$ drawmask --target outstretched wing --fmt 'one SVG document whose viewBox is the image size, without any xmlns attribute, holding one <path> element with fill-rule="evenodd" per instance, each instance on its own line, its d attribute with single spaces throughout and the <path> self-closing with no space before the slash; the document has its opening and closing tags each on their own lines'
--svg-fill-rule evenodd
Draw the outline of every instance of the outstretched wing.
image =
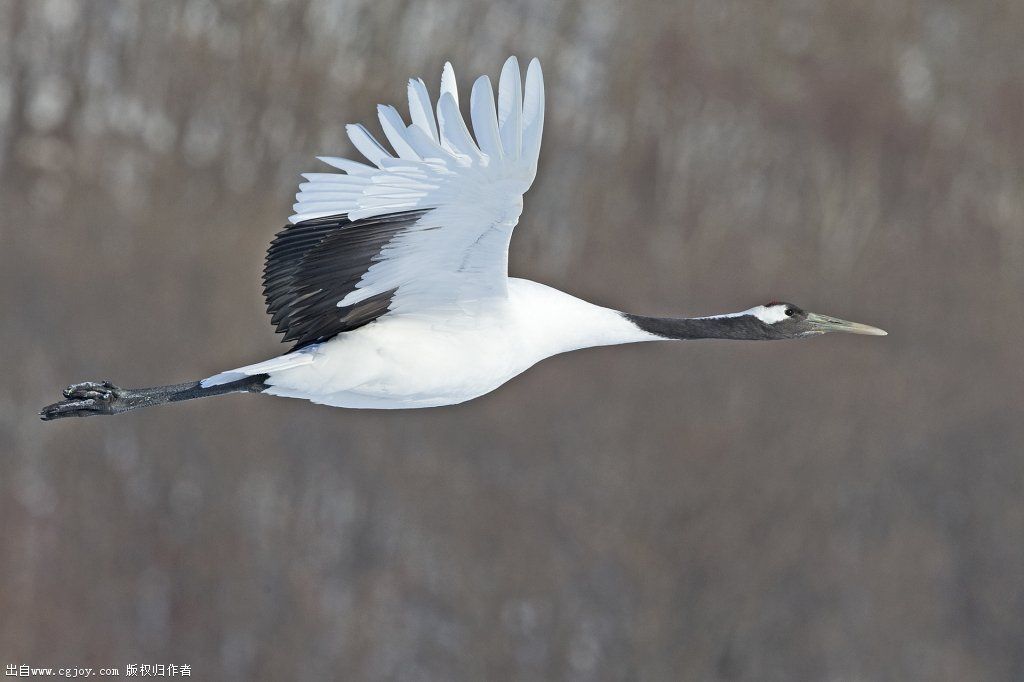
<svg viewBox="0 0 1024 682">
<path fill-rule="evenodd" d="M 268 309 L 278 330 L 299 346 L 324 340 L 383 316 L 456 307 L 462 311 L 490 298 L 506 296 L 508 243 L 522 210 L 522 196 L 535 178 L 543 125 L 544 103 L 543 80 L 538 60 L 530 62 L 524 89 L 517 61 L 513 56 L 502 67 L 496 108 L 489 78 L 482 76 L 473 84 L 470 105 L 472 136 L 460 112 L 454 73 L 450 63 L 444 66 L 436 114 L 422 79 L 411 79 L 408 90 L 411 124 L 406 125 L 395 107 L 379 106 L 380 124 L 394 152 L 390 152 L 361 125 L 347 125 L 348 136 L 370 164 L 332 157 L 319 157 L 343 173 L 308 173 L 300 186 L 290 226 L 278 235 L 269 249 L 264 280 Z"/>
</svg>

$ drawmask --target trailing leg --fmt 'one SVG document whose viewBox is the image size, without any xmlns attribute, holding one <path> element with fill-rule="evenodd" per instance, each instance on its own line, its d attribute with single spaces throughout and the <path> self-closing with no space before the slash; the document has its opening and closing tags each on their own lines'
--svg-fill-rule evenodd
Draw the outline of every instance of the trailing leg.
<svg viewBox="0 0 1024 682">
<path fill-rule="evenodd" d="M 67 417 L 81 417 L 118 414 L 139 408 L 186 400 L 238 392 L 262 392 L 266 387 L 264 381 L 269 375 L 261 374 L 245 377 L 235 381 L 205 388 L 196 382 L 148 388 L 130 389 L 121 388 L 108 381 L 96 382 L 84 382 L 70 385 L 63 392 L 66 400 L 45 407 L 39 412 L 42 420 L 52 420 Z"/>
</svg>

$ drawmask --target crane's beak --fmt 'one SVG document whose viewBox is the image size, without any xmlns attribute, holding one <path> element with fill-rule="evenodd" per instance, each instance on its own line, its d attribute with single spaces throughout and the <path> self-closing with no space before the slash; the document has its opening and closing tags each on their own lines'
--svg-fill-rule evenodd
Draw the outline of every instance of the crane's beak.
<svg viewBox="0 0 1024 682">
<path fill-rule="evenodd" d="M 813 329 L 811 330 L 818 333 L 833 332 L 841 332 L 866 335 L 886 336 L 887 332 L 881 329 L 867 325 L 813 313 L 807 313 L 806 323 Z"/>
</svg>

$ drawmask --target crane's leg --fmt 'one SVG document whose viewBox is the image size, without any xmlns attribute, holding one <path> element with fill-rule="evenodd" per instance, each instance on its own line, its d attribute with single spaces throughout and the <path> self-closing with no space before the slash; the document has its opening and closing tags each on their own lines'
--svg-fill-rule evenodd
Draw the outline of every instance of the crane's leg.
<svg viewBox="0 0 1024 682">
<path fill-rule="evenodd" d="M 235 381 L 205 388 L 198 382 L 148 388 L 130 389 L 121 388 L 108 381 L 79 383 L 68 386 L 63 392 L 66 400 L 44 407 L 39 413 L 42 420 L 52 420 L 67 417 L 81 417 L 118 414 L 139 408 L 236 392 L 262 392 L 267 386 L 264 381 L 269 375 L 260 374 L 246 377 Z"/>
</svg>

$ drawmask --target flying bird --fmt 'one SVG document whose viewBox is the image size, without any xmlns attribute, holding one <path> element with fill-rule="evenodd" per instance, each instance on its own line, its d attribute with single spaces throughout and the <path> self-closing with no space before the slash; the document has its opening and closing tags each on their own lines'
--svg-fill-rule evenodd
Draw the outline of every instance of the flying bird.
<svg viewBox="0 0 1024 682">
<path fill-rule="evenodd" d="M 693 318 L 664 318 L 630 314 L 596 305 L 536 282 L 507 276 L 509 241 L 536 173 L 544 120 L 544 84 L 539 61 L 530 62 L 524 83 L 514 56 L 503 64 L 496 101 L 489 78 L 481 75 L 471 87 L 469 107 L 472 135 L 462 114 L 452 65 L 444 65 L 436 108 L 422 79 L 408 82 L 409 124 L 393 106 L 380 106 L 377 113 L 390 150 L 360 124 L 348 125 L 348 137 L 367 162 L 331 157 L 318 158 L 337 172 L 304 173 L 289 225 L 276 235 L 268 250 L 263 279 L 265 299 L 272 323 L 292 346 L 284 355 L 184 384 L 135 389 L 123 389 L 107 381 L 76 383 L 64 389 L 65 400 L 43 408 L 41 419 L 118 414 L 138 408 L 236 392 L 265 393 L 346 408 L 423 408 L 461 403 L 490 392 L 547 357 L 588 347 L 670 339 L 789 340 L 832 332 L 885 335 L 881 329 L 805 311 L 794 304 L 774 301 L 739 312 Z"/>
</svg>

